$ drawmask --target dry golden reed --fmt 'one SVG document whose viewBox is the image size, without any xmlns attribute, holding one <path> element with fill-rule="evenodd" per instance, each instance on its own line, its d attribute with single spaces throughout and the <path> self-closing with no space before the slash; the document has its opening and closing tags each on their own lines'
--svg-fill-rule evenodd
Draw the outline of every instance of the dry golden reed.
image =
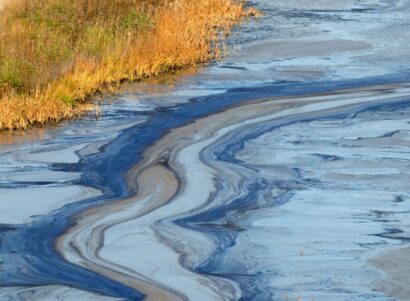
<svg viewBox="0 0 410 301">
<path fill-rule="evenodd" d="M 224 55 L 225 47 L 223 42 L 231 26 L 244 15 L 243 0 L 237 0 L 103 0 L 15 0 L 0 12 L 0 105 L 0 130 L 24 129 L 33 125 L 56 122 L 82 115 L 90 106 L 86 100 L 100 90 L 114 86 L 124 80 L 137 80 L 145 77 L 159 75 L 172 70 L 219 58 Z"/>
</svg>

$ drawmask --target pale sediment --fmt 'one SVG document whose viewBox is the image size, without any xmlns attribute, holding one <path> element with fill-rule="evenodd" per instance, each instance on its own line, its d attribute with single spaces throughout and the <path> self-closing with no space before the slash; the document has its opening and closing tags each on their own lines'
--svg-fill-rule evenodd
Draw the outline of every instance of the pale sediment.
<svg viewBox="0 0 410 301">
<path fill-rule="evenodd" d="M 384 292 L 389 296 L 391 296 L 400 301 L 406 301 L 410 300 L 410 247 L 385 252 L 370 261 L 372 265 L 383 271 L 385 275 L 382 280 L 377 282 L 376 285 L 377 290 Z"/>
<path fill-rule="evenodd" d="M 37 301 L 74 301 L 78 300 L 85 301 L 120 301 L 120 299 L 108 297 L 83 291 L 68 287 L 55 285 L 53 286 L 46 286 L 38 288 L 22 287 L 11 287 L 3 289 L 2 294 L 2 299 L 10 301 L 24 300 Z"/>
</svg>

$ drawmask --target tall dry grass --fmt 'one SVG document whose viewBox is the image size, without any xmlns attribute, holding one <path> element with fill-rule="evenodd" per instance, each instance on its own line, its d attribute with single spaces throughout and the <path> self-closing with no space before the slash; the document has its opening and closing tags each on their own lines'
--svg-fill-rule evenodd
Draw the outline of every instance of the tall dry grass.
<svg viewBox="0 0 410 301">
<path fill-rule="evenodd" d="M 223 55 L 225 51 L 223 41 L 231 26 L 241 18 L 243 10 L 243 0 L 85 0 L 16 0 L 0 11 L 0 129 L 24 129 L 33 125 L 54 122 L 81 115 L 89 108 L 85 101 L 99 90 L 111 87 L 124 80 L 137 80 L 145 77 L 158 75 L 172 70 L 215 59 Z"/>
</svg>

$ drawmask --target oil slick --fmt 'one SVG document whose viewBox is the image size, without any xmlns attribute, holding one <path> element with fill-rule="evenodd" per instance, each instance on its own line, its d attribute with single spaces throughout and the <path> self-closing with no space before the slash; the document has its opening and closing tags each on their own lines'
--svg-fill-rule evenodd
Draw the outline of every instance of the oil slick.
<svg viewBox="0 0 410 301">
<path fill-rule="evenodd" d="M 143 93 L 143 82 L 109 102 L 101 102 L 101 120 L 87 119 L 47 131 L 42 138 L 28 143 L 3 145 L 1 149 L 0 176 L 0 300 L 233 300 L 408 300 L 408 215 L 410 211 L 409 179 L 410 141 L 410 75 L 400 61 L 410 55 L 401 45 L 405 39 L 389 43 L 388 33 L 397 34 L 409 12 L 408 1 L 287 1 L 260 1 L 265 16 L 255 25 L 244 24 L 240 37 L 231 36 L 239 46 L 238 55 L 182 79 L 177 86 Z M 251 26 L 257 26 L 256 39 Z"/>
<path fill-rule="evenodd" d="M 405 165 L 409 126 L 406 117 L 410 89 L 377 86 L 365 91 L 347 91 L 333 95 L 267 100 L 238 107 L 198 120 L 194 123 L 170 132 L 145 152 L 143 162 L 128 174 L 129 185 L 140 191 L 137 195 L 83 214 L 79 223 L 60 239 L 59 248 L 68 261 L 98 270 L 104 267 L 106 276 L 119 279 L 114 270 L 140 280 L 132 286 L 155 300 L 187 299 L 192 300 L 268 300 L 299 293 L 303 297 L 315 296 L 316 300 L 362 299 L 385 300 L 385 296 L 373 292 L 367 284 L 376 277 L 367 265 L 368 256 L 386 243 L 385 238 L 377 238 L 376 234 L 383 231 L 383 224 L 374 219 L 374 215 L 391 206 L 396 194 L 408 199 Z M 172 295 L 158 296 L 151 291 L 154 284 Z M 391 145 L 402 145 L 396 152 L 386 150 Z M 304 247 L 302 262 L 297 255 L 300 247 Z M 409 205 L 404 202 L 399 210 L 407 211 Z M 173 292 L 181 294 L 178 298 Z"/>
</svg>

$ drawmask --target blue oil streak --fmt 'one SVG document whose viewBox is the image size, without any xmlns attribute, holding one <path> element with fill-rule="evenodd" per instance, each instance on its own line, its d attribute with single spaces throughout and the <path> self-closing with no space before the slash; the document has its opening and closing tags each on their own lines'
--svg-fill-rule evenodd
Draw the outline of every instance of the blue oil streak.
<svg viewBox="0 0 410 301">
<path fill-rule="evenodd" d="M 129 169 L 140 161 L 144 150 L 172 129 L 183 126 L 197 119 L 249 101 L 278 96 L 295 96 L 336 91 L 342 89 L 393 83 L 404 83 L 409 81 L 410 73 L 404 73 L 353 81 L 302 83 L 283 82 L 261 87 L 231 90 L 221 94 L 192 99 L 187 103 L 180 105 L 158 109 L 149 113 L 147 122 L 124 130 L 118 137 L 101 149 L 99 153 L 82 157 L 80 163 L 70 164 L 52 164 L 53 170 L 82 172 L 82 177 L 77 183 L 103 190 L 103 195 L 80 202 L 68 205 L 47 215 L 37 217 L 32 223 L 14 226 L 0 224 L 0 253 L 4 262 L 0 271 L 0 286 L 21 286 L 64 285 L 126 300 L 141 300 L 145 296 L 129 287 L 67 262 L 55 251 L 54 244 L 56 239 L 75 222 L 75 215 L 93 206 L 127 197 L 136 193 L 126 187 L 125 174 Z M 249 187 L 250 194 L 245 200 L 237 200 L 245 210 L 249 207 L 257 192 L 264 184 L 260 183 L 253 187 Z M 185 227 L 195 220 L 214 220 L 202 215 L 184 221 Z M 210 262 L 208 269 L 206 264 L 199 272 L 216 272 L 215 265 Z M 225 231 L 232 234 L 226 239 L 225 246 L 234 243 L 235 232 Z M 225 230 L 206 229 L 222 239 Z M 228 147 L 224 154 L 235 152 Z M 228 208 L 220 208 L 216 211 L 224 211 Z M 210 217 L 214 214 L 219 215 L 215 212 L 209 212 Z M 222 153 L 219 159 L 224 159 Z M 226 159 L 233 160 L 232 157 Z"/>
</svg>

